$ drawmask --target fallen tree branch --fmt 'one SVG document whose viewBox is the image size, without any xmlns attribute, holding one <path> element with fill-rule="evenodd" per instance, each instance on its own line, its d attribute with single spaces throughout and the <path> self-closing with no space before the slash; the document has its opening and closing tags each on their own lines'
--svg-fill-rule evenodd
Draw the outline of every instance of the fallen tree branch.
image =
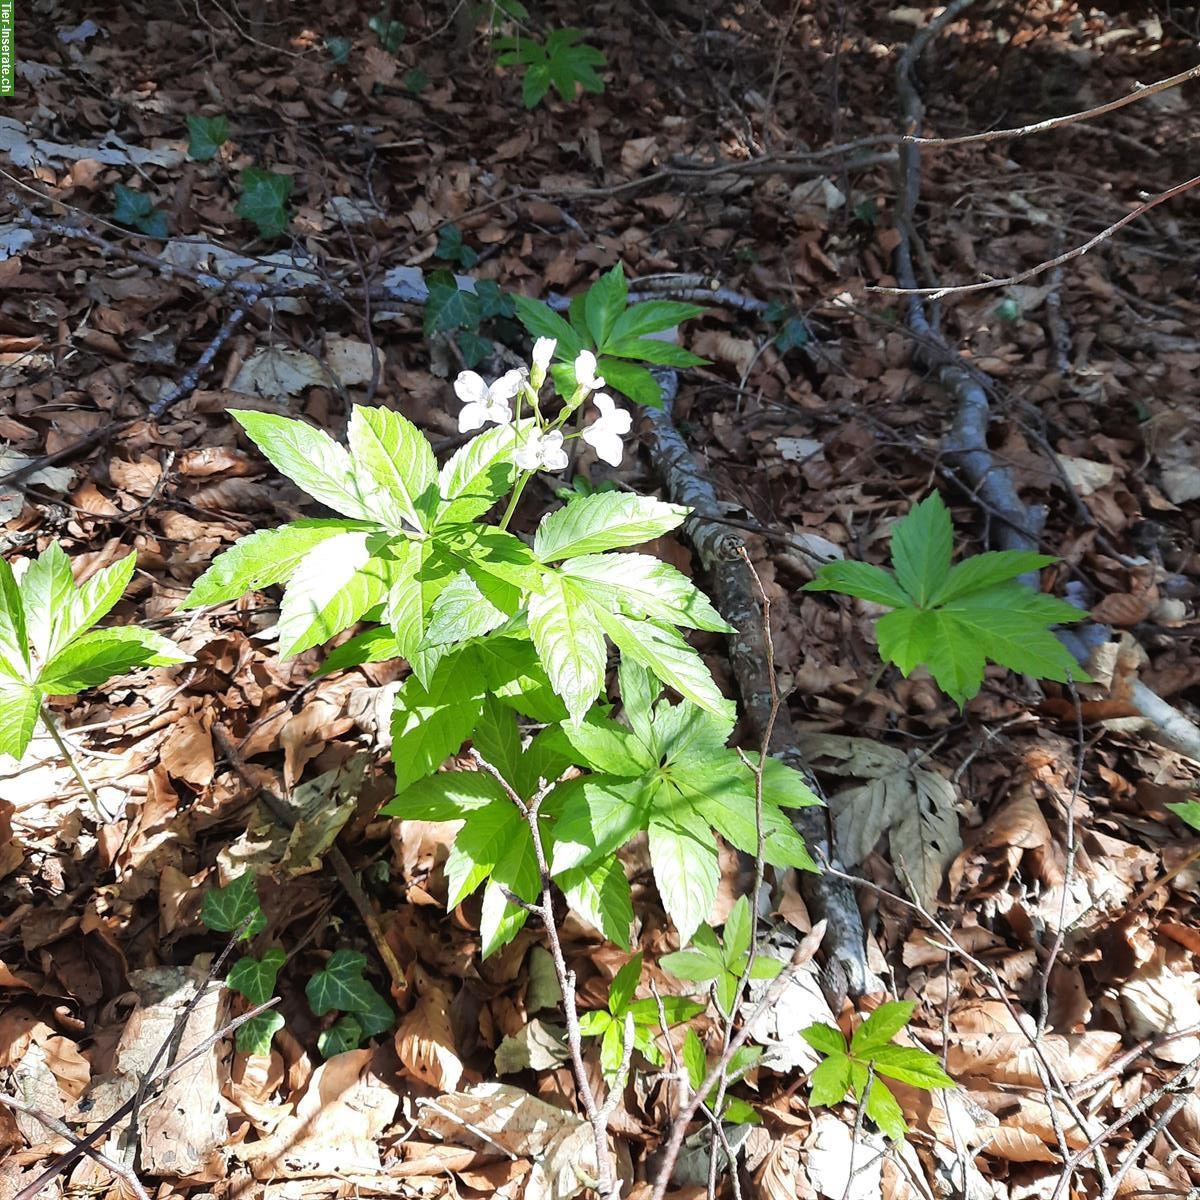
<svg viewBox="0 0 1200 1200">
<path fill-rule="evenodd" d="M 663 408 L 645 410 L 653 433 L 652 456 L 672 500 L 693 510 L 684 528 L 709 577 L 717 607 L 738 632 L 730 638 L 730 657 L 753 736 L 760 740 L 769 727 L 772 709 L 772 687 L 765 649 L 765 632 L 752 578 L 740 556 L 743 540 L 719 519 L 718 497 L 710 481 L 704 477 L 671 419 L 670 407 L 678 384 L 675 372 L 661 372 L 658 377 L 663 387 Z M 879 990 L 883 987 L 866 962 L 865 934 L 853 889 L 829 875 L 801 872 L 801 888 L 812 922 L 826 921 L 822 982 L 840 1008 L 840 999 Z M 836 861 L 823 808 L 799 809 L 793 820 L 812 850 Z M 784 705 L 777 714 L 770 736 L 770 753 L 794 767 L 804 770 L 793 725 Z"/>
<path fill-rule="evenodd" d="M 950 291 L 977 290 L 980 284 L 967 289 L 919 288 L 913 260 L 914 212 L 921 191 L 920 145 L 912 141 L 902 144 L 894 225 L 899 238 L 895 253 L 896 276 L 901 288 L 890 289 L 906 296 L 907 323 L 914 339 L 916 362 L 925 367 L 957 405 L 953 428 L 942 445 L 950 461 L 962 471 L 979 502 L 1000 521 L 990 531 L 994 547 L 1009 550 L 1036 550 L 1046 513 L 1038 506 L 1027 505 L 1018 494 L 1010 469 L 993 455 L 986 440 L 990 413 L 986 375 L 969 368 L 928 319 L 922 297 L 936 298 Z M 1148 737 L 1176 752 L 1200 762 L 1200 727 L 1139 681 L 1132 682 L 1128 699 L 1149 722 Z M 912 74 L 916 64 L 931 40 L 975 1 L 955 0 L 913 38 L 897 65 L 897 83 L 902 118 L 909 132 L 920 129 L 924 108 Z M 1090 631 L 1064 630 L 1058 635 L 1081 665 L 1088 657 L 1103 627 L 1093 627 Z M 1199 176 L 1156 199 L 1154 203 L 1200 183 Z M 1039 270 L 1052 266 L 1070 255 L 1043 265 Z"/>
</svg>

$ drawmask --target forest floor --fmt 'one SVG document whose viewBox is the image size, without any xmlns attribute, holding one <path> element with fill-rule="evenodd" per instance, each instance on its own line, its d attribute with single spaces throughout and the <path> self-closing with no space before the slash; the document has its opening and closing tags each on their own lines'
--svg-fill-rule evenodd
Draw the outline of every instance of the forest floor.
<svg viewBox="0 0 1200 1200">
<path fill-rule="evenodd" d="M 224 947 L 199 919 L 204 893 L 243 868 L 278 864 L 281 848 L 263 793 L 326 809 L 348 794 L 337 842 L 352 886 L 327 861 L 261 888 L 269 942 L 287 952 L 277 986 L 284 1025 L 269 1056 L 218 1051 L 139 1120 L 136 1171 L 154 1196 L 571 1196 L 578 1121 L 573 1077 L 553 1036 L 542 935 L 533 922 L 502 952 L 480 961 L 477 901 L 446 914 L 443 863 L 453 828 L 378 818 L 391 789 L 378 737 L 403 667 L 383 663 L 317 677 L 318 649 L 282 662 L 273 649 L 276 591 L 194 613 L 177 606 L 217 552 L 248 533 L 305 514 L 305 499 L 248 444 L 226 410 L 252 407 L 304 417 L 341 438 L 352 402 L 396 407 L 447 448 L 458 436 L 452 381 L 476 340 L 425 331 L 421 305 L 378 302 L 391 270 L 448 266 L 528 296 L 573 295 L 619 261 L 636 287 L 679 272 L 724 289 L 682 336 L 710 365 L 681 372 L 674 417 L 743 535 L 771 603 L 773 648 L 790 720 L 836 813 L 842 865 L 859 876 L 869 964 L 894 998 L 917 1000 L 912 1032 L 961 1086 L 941 1098 L 897 1088 L 911 1136 L 888 1148 L 850 1106 L 814 1110 L 804 1082 L 815 1056 L 737 1085 L 760 1115 L 721 1194 L 784 1198 L 1189 1196 L 1200 1183 L 1200 912 L 1200 840 L 1167 805 L 1196 800 L 1200 763 L 1163 746 L 1130 697 L 1136 679 L 1194 721 L 1200 708 L 1200 414 L 1196 194 L 1164 202 L 1058 269 L 935 302 L 942 335 L 989 389 L 989 448 L 1026 503 L 1044 508 L 1045 590 L 1075 589 L 1111 634 L 1078 690 L 989 668 L 982 692 L 961 711 L 921 672 L 878 671 L 871 609 L 801 589 L 824 552 L 885 563 L 890 525 L 936 488 L 954 511 L 957 553 L 987 549 L 996 520 L 946 447 L 959 402 L 918 362 L 893 273 L 896 145 L 884 141 L 814 160 L 811 151 L 905 131 L 894 77 L 898 57 L 935 9 L 817 0 L 539 5 L 538 26 L 578 24 L 607 57 L 604 92 L 524 110 L 518 75 L 497 67 L 488 39 L 441 4 L 397 5 L 394 53 L 371 9 L 325 3 L 119 5 L 19 4 L 17 95 L 0 103 L 0 536 L 10 561 L 60 539 L 80 579 L 137 549 L 135 581 L 113 617 L 168 634 L 194 661 L 121 678 L 54 707 L 107 816 L 99 820 L 47 739 L 0 777 L 0 1091 L 83 1132 L 120 1106 L 177 1018 L 181 980 Z M 914 230 L 922 285 L 1007 279 L 1067 252 L 1195 173 L 1194 82 L 1090 120 L 1031 136 L 926 148 Z M 969 8 L 934 39 L 915 71 L 929 137 L 1014 127 L 1095 106 L 1195 65 L 1194 9 L 1033 3 Z M 304 984 L 335 949 L 359 949 L 385 992 L 381 944 L 402 964 L 396 1033 L 322 1063 Z M 628 1195 L 647 1197 L 675 1100 L 659 1075 L 639 1073 L 611 1121 Z M 0 1199 L 17 1196 L 70 1144 L 35 1116 L 0 1108 Z M 235 210 L 239 172 L 264 167 L 293 179 L 286 233 L 267 242 Z M 571 920 L 562 933 L 583 1009 L 601 1006 L 626 954 Z M 226 328 L 240 298 L 202 276 L 221 250 L 272 263 L 281 291 Z M 680 987 L 652 965 L 676 945 L 636 846 L 629 856 L 641 950 L 664 991 Z M 87 1158 L 51 1178 L 43 1196 L 130 1193 Z M 661 485 L 646 444 L 617 471 L 584 457 L 575 470 L 651 493 Z M 134 233 L 113 218 L 122 184 L 165 218 L 167 239 Z M 188 158 L 187 116 L 227 117 L 230 137 L 209 162 Z M 935 885 L 914 912 L 896 865 L 914 843 Z M 801 936 L 811 927 L 793 879 L 774 890 L 777 918 Z M 704 1196 L 708 1151 L 686 1152 L 671 1195 Z M 567 478 L 531 487 L 514 528 L 527 533 Z M 730 696 L 735 687 L 719 636 L 696 643 Z M 502 320 L 477 332 L 528 355 L 518 327 Z M 691 574 L 687 542 L 666 537 L 652 550 Z M 744 887 L 732 858 L 715 920 Z M 213 994 L 205 1020 L 219 1030 L 232 1002 Z M 843 1028 L 864 1001 L 844 999 Z"/>
</svg>

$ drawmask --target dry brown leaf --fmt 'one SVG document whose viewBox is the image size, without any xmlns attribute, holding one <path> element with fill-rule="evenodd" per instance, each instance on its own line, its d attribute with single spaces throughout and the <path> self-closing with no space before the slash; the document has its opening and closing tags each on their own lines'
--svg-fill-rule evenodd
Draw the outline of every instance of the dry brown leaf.
<svg viewBox="0 0 1200 1200">
<path fill-rule="evenodd" d="M 188 715 L 180 718 L 172 727 L 170 736 L 164 741 L 160 751 L 161 760 L 167 771 L 172 777 L 181 779 L 197 787 L 203 787 L 211 783 L 215 770 L 215 756 L 211 734 L 207 726 L 194 716 Z"/>
<path fill-rule="evenodd" d="M 462 1077 L 463 1066 L 454 1047 L 454 1037 L 449 1018 L 449 996 L 418 967 L 414 983 L 419 997 L 414 1008 L 401 1021 L 395 1036 L 395 1047 L 401 1062 L 414 1077 L 439 1090 L 454 1091 Z"/>
<path fill-rule="evenodd" d="M 1200 1027 L 1200 975 L 1193 971 L 1169 965 L 1161 946 L 1152 959 L 1120 986 L 1121 1007 L 1131 1038 L 1140 1039 L 1178 1031 L 1191 1030 L 1187 1035 L 1156 1044 L 1150 1052 L 1161 1061 L 1183 1064 L 1200 1054 L 1200 1038 L 1194 1031 Z"/>
<path fill-rule="evenodd" d="M 1040 1058 L 1024 1033 L 1002 1033 L 989 1036 L 952 1038 L 947 1051 L 947 1071 L 952 1077 L 979 1076 L 997 1083 L 1041 1088 Z M 1048 1034 L 1041 1038 L 1042 1053 L 1065 1084 L 1079 1082 L 1103 1068 L 1121 1047 L 1122 1037 L 1118 1032 L 1088 1031 L 1080 1034 Z"/>
</svg>

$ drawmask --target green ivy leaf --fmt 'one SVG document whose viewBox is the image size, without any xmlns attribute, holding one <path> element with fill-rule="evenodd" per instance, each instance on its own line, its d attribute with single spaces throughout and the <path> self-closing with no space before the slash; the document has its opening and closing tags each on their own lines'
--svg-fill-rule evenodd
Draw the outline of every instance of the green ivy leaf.
<svg viewBox="0 0 1200 1200">
<path fill-rule="evenodd" d="M 333 1025 L 318 1036 L 318 1049 L 324 1058 L 329 1059 L 340 1053 L 356 1049 L 360 1046 L 364 1036 L 362 1028 L 357 1018 L 351 1014 L 345 1014 Z"/>
<path fill-rule="evenodd" d="M 251 956 L 243 956 L 230 970 L 226 981 L 228 987 L 244 996 L 254 1005 L 265 1003 L 274 993 L 278 973 L 285 961 L 285 953 L 278 947 L 270 947 L 259 960 Z"/>
<path fill-rule="evenodd" d="M 143 193 L 117 183 L 114 187 L 115 202 L 113 212 L 113 220 L 118 223 L 135 229 L 151 237 L 164 238 L 168 236 L 167 219 L 165 214 L 154 208 L 153 199 Z"/>
<path fill-rule="evenodd" d="M 425 304 L 423 323 L 426 336 L 462 329 L 476 330 L 482 319 L 482 304 L 479 296 L 474 292 L 460 287 L 453 274 L 445 269 L 431 273 L 427 278 L 428 295 Z"/>
<path fill-rule="evenodd" d="M 201 920 L 211 930 L 221 932 L 232 932 L 239 929 L 249 917 L 250 923 L 241 936 L 244 941 L 252 938 L 266 926 L 266 918 L 262 911 L 256 887 L 256 878 L 253 872 L 246 871 L 225 886 L 209 890 L 202 901 Z"/>
<path fill-rule="evenodd" d="M 188 156 L 197 162 L 207 162 L 214 158 L 223 144 L 229 139 L 230 132 L 228 119 L 223 115 L 212 117 L 204 117 L 197 115 L 187 115 L 186 120 L 189 136 Z"/>
<path fill-rule="evenodd" d="M 288 203 L 295 183 L 291 176 L 252 167 L 242 171 L 239 179 L 241 194 L 234 211 L 236 215 L 255 224 L 260 236 L 269 240 L 279 237 L 286 231 L 290 218 Z"/>
<path fill-rule="evenodd" d="M 357 1015 L 368 1014 L 373 1016 L 379 1012 L 380 996 L 362 976 L 367 961 L 361 953 L 347 949 L 341 949 L 334 952 L 327 961 L 325 967 L 310 978 L 306 987 L 306 995 L 312 1010 L 318 1017 L 334 1011 L 350 1012 Z M 370 1036 L 360 1018 L 359 1028 L 363 1035 Z"/>
<path fill-rule="evenodd" d="M 269 1053 L 275 1033 L 284 1027 L 285 1021 L 283 1016 L 274 1009 L 256 1015 L 237 1028 L 234 1044 L 239 1052 L 254 1055 L 265 1055 Z"/>
</svg>

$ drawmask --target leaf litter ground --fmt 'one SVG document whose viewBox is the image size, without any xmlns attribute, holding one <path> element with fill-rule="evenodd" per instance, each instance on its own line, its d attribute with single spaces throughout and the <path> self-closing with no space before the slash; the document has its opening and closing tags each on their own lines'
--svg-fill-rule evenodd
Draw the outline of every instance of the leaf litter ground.
<svg viewBox="0 0 1200 1200">
<path fill-rule="evenodd" d="M 111 223 L 166 222 L 176 276 L 77 236 L 31 228 L 9 201 L 0 230 L 0 429 L 6 474 L 45 454 L 66 454 L 0 489 L 6 554 L 28 556 L 58 536 L 82 581 L 137 548 L 139 573 L 115 614 L 173 638 L 195 661 L 114 681 L 57 711 L 111 820 L 98 827 L 48 743 L 0 781 L 0 1061 L 7 1092 L 78 1128 L 119 1108 L 220 948 L 198 919 L 205 892 L 249 862 L 283 863 L 287 880 L 263 893 L 268 940 L 288 948 L 278 979 L 285 1024 L 270 1055 L 211 1055 L 140 1116 L 139 1172 L 159 1193 L 568 1195 L 562 1165 L 587 1152 L 558 1040 L 553 981 L 534 929 L 481 963 L 474 908 L 444 912 L 446 827 L 377 819 L 391 791 L 375 750 L 402 673 L 384 664 L 316 678 L 317 652 L 281 663 L 267 636 L 280 618 L 273 592 L 196 615 L 177 605 L 220 548 L 254 530 L 313 513 L 240 438 L 227 410 L 286 411 L 340 434 L 351 401 L 397 405 L 449 450 L 456 438 L 449 380 L 461 365 L 414 305 L 372 308 L 371 288 L 397 268 L 434 267 L 440 231 L 454 223 L 476 277 L 536 296 L 580 290 L 620 258 L 632 278 L 692 272 L 774 305 L 766 322 L 727 302 L 688 329 L 689 347 L 713 362 L 684 376 L 675 416 L 743 527 L 772 603 L 775 652 L 804 750 L 828 796 L 844 865 L 883 891 L 862 888 L 873 966 L 900 999 L 916 999 L 915 1038 L 940 1054 L 962 1090 L 933 1097 L 895 1085 L 913 1139 L 886 1157 L 848 1109 L 812 1111 L 802 1079 L 816 1065 L 789 1024 L 821 1020 L 822 995 L 769 1019 L 794 1058 L 734 1089 L 764 1117 L 745 1146 L 747 1176 L 767 1196 L 911 1195 L 917 1178 L 976 1196 L 1055 1196 L 1065 1159 L 1098 1138 L 1109 1173 L 1145 1138 L 1120 1188 L 1185 1192 L 1196 1184 L 1200 1107 L 1189 1091 L 1173 1111 L 1153 1092 L 1200 1054 L 1196 841 L 1167 806 L 1194 798 L 1197 766 L 1148 742 L 1127 696 L 1135 676 L 1186 711 L 1194 704 L 1200 430 L 1196 401 L 1195 217 L 1177 201 L 1056 274 L 943 303 L 942 330 L 994 384 L 992 448 L 1028 500 L 1049 512 L 1041 548 L 1063 559 L 1046 581 L 1059 596 L 1074 582 L 1118 636 L 1079 697 L 988 668 L 982 693 L 961 713 L 921 673 L 877 675 L 872 609 L 799 590 L 831 548 L 884 565 L 891 523 L 936 485 L 982 550 L 990 522 L 938 451 L 955 413 L 913 361 L 896 300 L 866 290 L 890 279 L 892 182 L 885 164 L 801 174 L 787 153 L 897 129 L 891 65 L 925 15 L 918 8 L 778 4 L 747 10 L 654 5 L 590 10 L 587 33 L 612 64 L 605 94 L 524 113 L 518 86 L 436 8 L 402 12 L 409 36 L 389 54 L 359 13 L 266 3 L 246 18 L 219 8 L 185 25 L 134 5 L 92 29 L 65 5 L 19 24 L 20 83 L 0 122 L 11 187 L 31 186 L 104 242 L 160 253 Z M 1045 138 L 927 152 L 920 238 L 941 283 L 1005 276 L 1085 240 L 1147 194 L 1186 179 L 1194 126 L 1185 89 Z M 1191 65 L 1189 32 L 1176 11 L 1033 8 L 969 14 L 936 42 L 920 78 L 933 133 L 970 132 L 1084 108 Z M 305 986 L 337 953 L 361 953 L 399 1015 L 395 1035 L 322 1063 Z M 184 397 L 155 422 L 147 413 L 213 344 L 232 304 L 193 282 L 195 271 L 243 271 L 261 257 L 283 296 L 259 303 Z M 652 1081 L 628 1089 L 612 1125 L 635 1179 L 648 1179 L 675 1100 Z M 26 1114 L 0 1113 L 0 1192 L 15 1196 L 65 1144 Z M 605 1010 L 625 953 L 569 919 L 564 934 L 585 1009 Z M 652 965 L 677 948 L 637 846 L 629 856 L 641 951 L 661 992 L 683 989 Z M 260 202 L 288 193 L 292 237 L 262 244 L 237 212 L 239 171 L 281 171 L 291 188 L 256 177 Z M 228 116 L 230 136 L 204 164 L 186 160 L 187 115 Z M 749 878 L 728 853 L 712 916 L 722 921 Z M 785 928 L 808 932 L 803 904 L 787 880 L 775 897 Z M 359 881 L 374 931 L 330 866 L 335 848 Z M 189 1038 L 222 1027 L 228 997 L 199 1007 Z M 654 472 L 645 460 L 627 465 L 620 481 L 650 491 Z M 690 572 L 687 547 L 665 538 L 653 550 Z M 68 1173 L 73 1189 L 110 1178 L 87 1162 Z M 754 158 L 755 170 L 703 173 L 711 162 Z M 1103 1137 L 1108 1124 L 1149 1096 L 1144 1114 Z M 1098 1169 L 1080 1177 L 1080 1194 L 1106 1194 Z M 915 895 L 941 928 L 888 896 Z M 722 643 L 699 642 L 722 678 Z M 341 67 L 322 43 L 352 39 Z M 528 524 L 554 499 L 531 497 Z"/>
</svg>

